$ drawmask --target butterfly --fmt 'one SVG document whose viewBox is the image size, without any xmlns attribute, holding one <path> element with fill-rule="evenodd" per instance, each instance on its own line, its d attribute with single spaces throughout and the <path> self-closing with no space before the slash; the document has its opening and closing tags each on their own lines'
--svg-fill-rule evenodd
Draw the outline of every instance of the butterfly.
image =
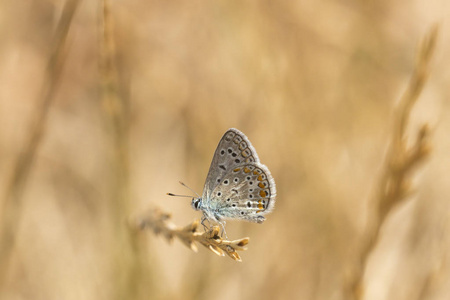
<svg viewBox="0 0 450 300">
<path fill-rule="evenodd" d="M 225 235 L 225 220 L 242 220 L 257 223 L 264 223 L 266 215 L 274 209 L 276 196 L 276 187 L 275 182 L 268 168 L 260 162 L 256 151 L 245 134 L 235 128 L 228 129 L 220 140 L 213 157 L 201 197 L 194 197 L 191 202 L 192 208 L 203 212 L 202 225 L 206 228 L 205 221 L 220 224 Z"/>
</svg>

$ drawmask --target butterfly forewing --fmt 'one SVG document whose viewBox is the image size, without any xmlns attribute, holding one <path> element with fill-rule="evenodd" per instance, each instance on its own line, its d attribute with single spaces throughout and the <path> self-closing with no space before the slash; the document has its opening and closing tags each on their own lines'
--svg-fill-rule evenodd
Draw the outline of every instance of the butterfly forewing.
<svg viewBox="0 0 450 300">
<path fill-rule="evenodd" d="M 223 180 L 225 175 L 237 167 L 249 163 L 259 163 L 259 159 L 255 150 L 246 136 L 237 129 L 231 128 L 224 134 L 219 143 L 214 154 L 213 158 L 206 180 L 203 192 L 203 197 L 204 201 L 208 202 L 208 197 L 212 192 Z"/>
</svg>

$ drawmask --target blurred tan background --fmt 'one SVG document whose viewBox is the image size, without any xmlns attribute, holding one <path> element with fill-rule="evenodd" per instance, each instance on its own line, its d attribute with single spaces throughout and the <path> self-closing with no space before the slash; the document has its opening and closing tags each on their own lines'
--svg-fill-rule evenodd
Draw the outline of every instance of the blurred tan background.
<svg viewBox="0 0 450 300">
<path fill-rule="evenodd" d="M 66 2 L 56 0 L 2 1 L 0 5 L 0 192 L 6 196 L 20 155 L 26 150 L 35 114 L 39 114 L 48 84 L 54 91 L 39 145 L 32 149 L 35 153 L 13 212 L 8 211 L 8 196 L 2 199 L 0 227 L 11 216 L 15 241 L 1 269 L 0 299 L 17 299 L 348 299 L 344 288 L 370 211 L 368 201 L 375 196 L 392 130 L 395 107 L 412 74 L 419 43 L 433 24 L 441 26 L 436 51 L 431 64 L 431 75 L 413 111 L 410 130 L 415 131 L 421 123 L 428 123 L 432 131 L 432 153 L 415 174 L 413 195 L 391 212 L 383 225 L 379 241 L 369 258 L 364 276 L 364 299 L 447 299 L 450 294 L 450 183 L 450 120 L 449 91 L 450 75 L 450 4 L 447 0 L 371 1 L 110 1 L 109 7 L 116 78 L 111 79 L 123 106 L 117 108 L 105 99 L 101 66 L 105 53 L 101 1 L 81 1 L 73 15 L 61 54 L 61 72 L 55 79 L 45 74 Z M 176 240 L 172 244 L 148 231 L 127 239 L 126 218 L 155 207 L 172 214 L 172 221 L 182 227 L 201 215 L 191 209 L 189 199 L 167 197 L 165 192 L 190 193 L 178 184 L 179 179 L 201 194 L 212 155 L 221 136 L 229 127 L 236 127 L 247 135 L 274 176 L 278 192 L 276 208 L 263 225 L 228 221 L 226 230 L 231 240 L 250 236 L 249 250 L 240 253 L 243 263 L 215 255 L 202 247 L 196 254 Z M 116 108 L 119 112 L 119 122 L 113 118 Z M 117 134 L 117 123 L 125 132 Z"/>
</svg>

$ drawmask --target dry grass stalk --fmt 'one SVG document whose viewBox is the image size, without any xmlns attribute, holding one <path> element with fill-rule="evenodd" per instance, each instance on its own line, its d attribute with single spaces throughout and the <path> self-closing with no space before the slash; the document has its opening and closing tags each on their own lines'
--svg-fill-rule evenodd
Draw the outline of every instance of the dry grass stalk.
<svg viewBox="0 0 450 300">
<path fill-rule="evenodd" d="M 61 80 L 61 72 L 64 64 L 65 54 L 65 46 L 69 30 L 75 13 L 79 4 L 79 0 L 68 0 L 65 4 L 53 38 L 53 41 L 46 67 L 46 77 L 42 89 L 41 98 L 29 126 L 28 135 L 25 139 L 24 145 L 13 167 L 12 174 L 6 190 L 6 194 L 4 198 L 3 216 L 1 217 L 0 254 L 0 264 L 2 267 L 0 273 L 0 287 L 2 286 L 4 278 L 8 270 L 8 265 L 11 253 L 15 245 L 17 227 L 21 219 L 21 211 L 23 196 L 31 169 L 45 132 L 48 114 L 49 110 L 55 99 L 54 95 Z"/>
<path fill-rule="evenodd" d="M 113 141 L 112 150 L 113 157 L 115 182 L 113 186 L 115 190 L 113 194 L 116 196 L 115 202 L 116 216 L 127 215 L 128 208 L 127 203 L 129 192 L 129 161 L 128 138 L 129 116 L 127 109 L 128 104 L 128 100 L 123 97 L 120 92 L 123 85 L 119 78 L 117 67 L 116 46 L 114 36 L 114 25 L 110 2 L 111 1 L 105 0 L 102 3 L 102 41 L 100 57 L 102 84 L 102 100 L 106 115 L 108 124 L 110 128 L 111 137 Z"/>
<path fill-rule="evenodd" d="M 233 259 L 240 262 L 242 261 L 237 251 L 247 250 L 246 246 L 249 241 L 248 237 L 236 240 L 230 241 L 222 239 L 219 234 L 220 230 L 219 226 L 214 226 L 209 230 L 202 233 L 196 231 L 200 222 L 197 220 L 182 228 L 175 225 L 169 221 L 170 215 L 154 208 L 144 215 L 132 220 L 131 225 L 134 229 L 142 230 L 148 228 L 153 230 L 155 234 L 161 234 L 170 242 L 176 237 L 185 245 L 195 252 L 199 251 L 196 244 L 198 242 L 219 256 L 223 256 L 226 254 Z"/>
<path fill-rule="evenodd" d="M 144 268 L 145 257 L 138 239 L 124 228 L 123 224 L 130 209 L 129 142 L 129 128 L 130 118 L 128 109 L 129 101 L 123 92 L 127 87 L 119 75 L 118 66 L 116 37 L 114 27 L 115 21 L 110 0 L 103 0 L 101 5 L 102 11 L 101 26 L 101 38 L 100 68 L 102 80 L 102 101 L 106 119 L 111 137 L 110 151 L 112 164 L 111 165 L 112 180 L 111 185 L 111 223 L 115 242 L 112 260 L 113 264 L 113 271 L 112 278 L 116 281 L 114 285 L 114 294 L 116 299 L 142 299 L 146 298 L 142 292 L 142 288 L 145 284 L 148 289 L 148 273 Z"/>
<path fill-rule="evenodd" d="M 412 77 L 406 90 L 400 101 L 395 117 L 396 121 L 393 128 L 394 132 L 386 160 L 386 166 L 379 185 L 378 193 L 372 204 L 375 206 L 373 210 L 374 214 L 370 214 L 366 231 L 359 254 L 359 259 L 357 269 L 351 276 L 349 283 L 349 295 L 350 299 L 362 299 L 364 295 L 363 283 L 363 279 L 369 255 L 374 249 L 379 238 L 381 228 L 388 214 L 399 204 L 403 202 L 412 191 L 412 189 L 409 179 L 414 175 L 412 171 L 429 156 L 430 151 L 429 138 L 430 133 L 427 125 L 425 124 L 417 131 L 415 139 L 409 147 L 407 140 L 406 131 L 411 111 L 419 96 L 426 82 L 429 72 L 429 64 L 434 51 L 438 32 L 437 27 L 434 27 L 424 39 L 420 47 L 418 58 Z"/>
</svg>

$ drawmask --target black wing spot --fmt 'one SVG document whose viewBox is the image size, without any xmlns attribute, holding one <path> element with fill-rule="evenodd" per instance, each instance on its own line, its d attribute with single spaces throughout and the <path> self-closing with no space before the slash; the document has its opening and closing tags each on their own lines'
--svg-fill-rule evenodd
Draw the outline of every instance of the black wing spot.
<svg viewBox="0 0 450 300">
<path fill-rule="evenodd" d="M 251 195 L 250 193 L 249 198 L 252 199 L 253 197 L 252 193 Z"/>
<path fill-rule="evenodd" d="M 237 183 L 238 183 L 239 179 L 236 177 L 235 179 L 234 177 L 234 182 Z"/>
<path fill-rule="evenodd" d="M 224 155 L 225 154 L 225 150 L 223 148 L 220 152 L 221 155 Z"/>
<path fill-rule="evenodd" d="M 231 191 L 236 193 L 237 195 L 239 193 L 238 190 L 234 189 L 231 189 Z"/>
<path fill-rule="evenodd" d="M 234 151 L 232 154 L 233 157 L 236 157 L 237 155 Z"/>
<path fill-rule="evenodd" d="M 221 192 L 217 192 L 217 196 L 221 197 L 220 196 L 223 194 Z"/>
<path fill-rule="evenodd" d="M 235 159 L 236 164 L 237 163 L 240 163 L 240 160 L 239 159 Z"/>
<path fill-rule="evenodd" d="M 228 153 L 232 154 L 231 153 L 233 152 L 232 148 L 228 148 L 227 152 L 228 150 Z"/>
<path fill-rule="evenodd" d="M 251 206 L 251 202 L 249 200 L 247 203 L 247 207 L 250 208 Z"/>
<path fill-rule="evenodd" d="M 226 167 L 223 165 L 221 165 L 218 167 L 226 171 Z"/>
<path fill-rule="evenodd" d="M 232 207 L 236 207 L 237 205 L 238 204 L 234 203 L 233 202 Z"/>
<path fill-rule="evenodd" d="M 245 214 L 244 211 L 241 211 L 240 214 L 243 215 Z"/>
<path fill-rule="evenodd" d="M 226 201 L 229 202 L 231 201 L 231 198 L 227 198 Z"/>
</svg>

